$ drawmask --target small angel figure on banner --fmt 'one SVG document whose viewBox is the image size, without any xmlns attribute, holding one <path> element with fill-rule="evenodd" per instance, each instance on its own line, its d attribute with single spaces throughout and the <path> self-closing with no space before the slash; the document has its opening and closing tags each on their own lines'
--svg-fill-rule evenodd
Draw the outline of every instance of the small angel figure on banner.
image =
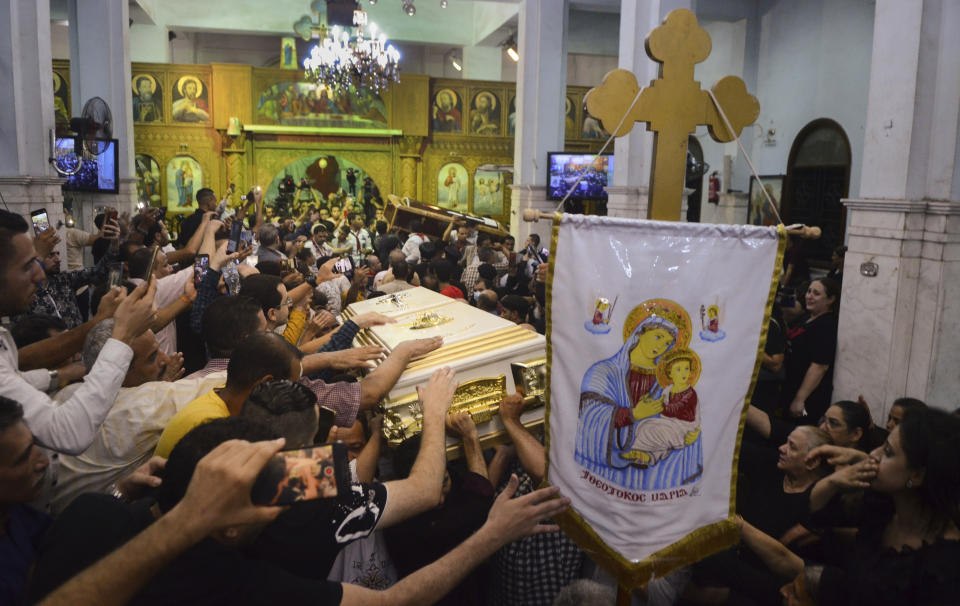
<svg viewBox="0 0 960 606">
<path fill-rule="evenodd" d="M 726 335 L 724 331 L 720 329 L 719 324 L 720 309 L 718 305 L 714 304 L 707 307 L 701 304 L 700 308 L 701 328 L 699 335 L 702 340 L 709 342 L 716 342 L 724 339 Z"/>
<path fill-rule="evenodd" d="M 610 321 L 617 299 L 615 298 L 612 304 L 606 297 L 598 297 L 595 302 L 593 315 L 591 319 L 587 320 L 584 324 L 585 329 L 589 332 L 595 334 L 606 334 L 610 332 Z"/>
</svg>

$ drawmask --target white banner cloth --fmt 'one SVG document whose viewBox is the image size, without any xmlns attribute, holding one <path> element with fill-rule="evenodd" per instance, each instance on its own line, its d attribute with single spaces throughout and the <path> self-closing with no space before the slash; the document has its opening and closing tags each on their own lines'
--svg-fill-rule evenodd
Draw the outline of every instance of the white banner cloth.
<svg viewBox="0 0 960 606">
<path fill-rule="evenodd" d="M 547 421 L 549 466 L 546 480 L 572 500 L 573 514 L 560 521 L 565 530 L 587 548 L 601 551 L 620 578 L 637 584 L 720 549 L 733 541 L 734 466 L 745 404 L 758 366 L 784 238 L 776 228 L 644 221 L 565 214 L 554 228 L 548 289 L 548 337 L 549 395 Z"/>
</svg>

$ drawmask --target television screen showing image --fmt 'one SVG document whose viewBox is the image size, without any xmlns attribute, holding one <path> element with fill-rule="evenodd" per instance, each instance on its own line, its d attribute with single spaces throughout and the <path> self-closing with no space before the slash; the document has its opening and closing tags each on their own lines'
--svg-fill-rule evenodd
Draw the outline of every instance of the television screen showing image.
<svg viewBox="0 0 960 606">
<path fill-rule="evenodd" d="M 608 154 L 597 156 L 590 154 L 571 154 L 550 152 L 548 156 L 548 198 L 554 200 L 562 200 L 570 189 L 576 182 L 576 186 L 570 197 L 582 200 L 607 200 L 605 187 L 613 181 L 613 156 Z M 582 173 L 583 177 L 577 184 Z"/>
<path fill-rule="evenodd" d="M 101 154 L 89 154 L 84 157 L 80 169 L 76 174 L 68 176 L 64 187 L 73 190 L 118 193 L 118 145 L 116 139 L 106 140 L 106 147 Z M 73 138 L 58 138 L 56 142 L 58 153 L 58 165 L 69 165 L 68 168 L 75 166 L 76 159 L 77 141 Z"/>
</svg>

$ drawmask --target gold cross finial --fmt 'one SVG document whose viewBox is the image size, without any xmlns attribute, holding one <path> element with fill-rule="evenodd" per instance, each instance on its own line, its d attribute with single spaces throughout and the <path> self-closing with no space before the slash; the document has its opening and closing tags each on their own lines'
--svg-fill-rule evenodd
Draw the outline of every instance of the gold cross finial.
<svg viewBox="0 0 960 606">
<path fill-rule="evenodd" d="M 657 220 L 679 220 L 684 182 L 688 136 L 700 125 L 706 125 L 712 137 L 719 142 L 733 141 L 746 125 L 753 123 L 759 114 L 759 104 L 756 98 L 748 93 L 743 81 L 734 75 L 721 78 L 711 89 L 726 113 L 735 132 L 730 132 L 707 93 L 693 77 L 695 64 L 703 61 L 710 55 L 711 45 L 709 34 L 699 26 L 695 15 L 687 9 L 678 9 L 669 13 L 663 24 L 648 33 L 645 44 L 647 55 L 660 64 L 658 79 L 641 91 L 634 74 L 626 70 L 618 69 L 607 74 L 601 86 L 590 90 L 585 99 L 588 112 L 600 121 L 615 136 L 620 137 L 629 133 L 635 122 L 645 122 L 654 133 L 654 159 L 652 164 L 649 192 L 649 218 Z"/>
</svg>

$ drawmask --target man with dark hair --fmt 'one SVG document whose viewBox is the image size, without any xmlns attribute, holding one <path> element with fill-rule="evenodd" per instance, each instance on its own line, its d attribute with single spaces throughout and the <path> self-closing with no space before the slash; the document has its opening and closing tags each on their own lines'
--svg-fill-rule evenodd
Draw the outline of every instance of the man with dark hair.
<svg viewBox="0 0 960 606">
<path fill-rule="evenodd" d="M 29 314 L 10 328 L 10 332 L 18 349 L 22 349 L 27 346 L 66 331 L 67 327 L 63 320 L 57 316 L 42 314 Z"/>
<path fill-rule="evenodd" d="M 76 297 L 76 292 L 97 282 L 106 280 L 109 264 L 119 260 L 115 253 L 108 253 L 93 267 L 76 270 L 62 271 L 59 251 L 55 249 L 41 261 L 46 278 L 38 287 L 30 304 L 29 313 L 37 313 L 57 316 L 65 322 L 69 330 L 82 324 L 85 320 L 80 311 Z M 105 227 L 108 239 L 115 239 L 120 231 L 112 224 Z M 19 321 L 23 316 L 13 316 L 13 322 Z"/>
<path fill-rule="evenodd" d="M 393 280 L 382 282 L 379 291 L 387 294 L 392 294 L 413 288 L 409 281 L 412 277 L 410 266 L 402 257 L 391 261 L 390 266 L 390 270 Z"/>
<path fill-rule="evenodd" d="M 268 429 L 274 434 L 285 438 L 288 449 L 308 446 L 314 443 L 314 439 L 318 432 L 318 408 L 316 395 L 308 388 L 301 383 L 285 380 L 271 379 L 258 384 L 252 391 L 244 403 L 239 416 Z"/>
<path fill-rule="evenodd" d="M 527 318 L 529 311 L 529 303 L 522 297 L 515 295 L 507 295 L 500 300 L 500 304 L 503 309 L 500 317 L 518 324 L 523 324 L 527 322 Z"/>
<path fill-rule="evenodd" d="M 209 306 L 203 316 L 202 337 L 211 358 L 229 358 L 237 346 L 253 333 L 267 330 L 267 322 L 260 303 L 254 298 L 242 295 L 218 298 Z"/>
<path fill-rule="evenodd" d="M 49 516 L 26 505 L 38 498 L 44 485 L 43 481 L 48 465 L 48 460 L 36 443 L 23 418 L 23 408 L 19 403 L 8 398 L 0 396 L 0 519 L 4 520 L 0 536 L 0 604 L 21 604 L 27 577 L 37 553 L 41 538 L 51 522 Z"/>
<path fill-rule="evenodd" d="M 216 210 L 217 202 L 216 196 L 212 189 L 206 188 L 202 188 L 197 193 L 196 198 L 198 207 L 193 214 L 183 220 L 180 227 L 180 231 L 176 244 L 177 249 L 185 247 L 201 224 L 204 214 Z"/>
<path fill-rule="evenodd" d="M 114 330 L 101 358 L 89 374 L 85 383 L 69 400 L 58 406 L 43 392 L 63 388 L 59 372 L 40 369 L 20 373 L 17 347 L 7 330 L 0 327 L 0 394 L 23 404 L 26 423 L 43 446 L 63 452 L 78 453 L 87 448 L 94 438 L 95 433 L 112 406 L 133 356 L 130 344 L 149 327 L 154 318 L 153 299 L 155 288 L 144 285 L 125 297 L 116 309 Z M 43 271 L 36 261 L 34 247 L 27 234 L 28 225 L 21 216 L 0 209 L 0 315 L 9 315 L 26 311 L 36 290 L 36 284 L 43 279 Z"/>
<path fill-rule="evenodd" d="M 258 261 L 275 261 L 286 262 L 287 256 L 282 250 L 284 245 L 280 238 L 280 233 L 277 227 L 271 223 L 267 223 L 260 227 L 257 234 L 260 247 L 258 251 Z"/>
<path fill-rule="evenodd" d="M 440 293 L 454 299 L 464 299 L 465 297 L 461 289 L 451 284 L 455 267 L 451 262 L 445 259 L 437 259 L 430 263 L 429 271 L 437 280 Z"/>
<path fill-rule="evenodd" d="M 271 379 L 300 380 L 302 369 L 301 363 L 302 353 L 277 334 L 269 332 L 256 332 L 248 337 L 234 351 L 229 361 L 225 385 L 201 396 L 188 404 L 171 418 L 159 439 L 155 454 L 167 458 L 179 440 L 193 428 L 212 419 L 238 415 L 251 392 L 259 383 Z"/>
</svg>

